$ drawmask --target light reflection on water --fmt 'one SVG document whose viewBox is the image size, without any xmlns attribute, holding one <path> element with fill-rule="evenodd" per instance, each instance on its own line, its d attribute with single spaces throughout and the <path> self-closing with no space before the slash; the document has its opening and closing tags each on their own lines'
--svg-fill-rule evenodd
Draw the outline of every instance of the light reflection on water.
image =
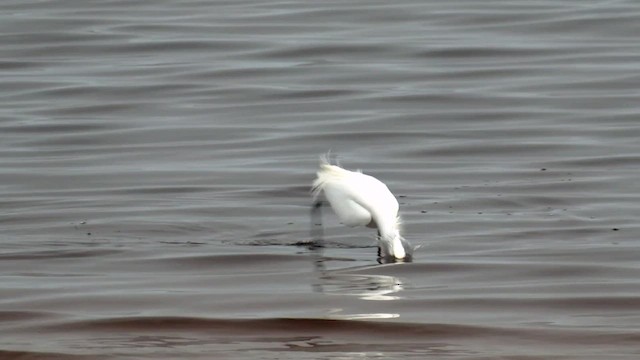
<svg viewBox="0 0 640 360">
<path fill-rule="evenodd" d="M 374 320 L 399 318 L 401 316 L 396 313 L 373 313 L 351 314 L 338 314 L 344 309 L 333 309 L 327 314 L 327 318 L 331 319 L 340 320 Z"/>
</svg>

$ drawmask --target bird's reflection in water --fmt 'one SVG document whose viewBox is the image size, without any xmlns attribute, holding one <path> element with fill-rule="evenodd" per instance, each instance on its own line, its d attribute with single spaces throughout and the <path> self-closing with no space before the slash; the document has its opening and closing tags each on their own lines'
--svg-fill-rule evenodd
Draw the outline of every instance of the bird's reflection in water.
<svg viewBox="0 0 640 360">
<path fill-rule="evenodd" d="M 348 270 L 327 270 L 325 264 L 327 260 L 324 256 L 324 232 L 320 221 L 321 213 L 320 206 L 314 206 L 311 212 L 311 235 L 312 241 L 309 245 L 315 272 L 317 276 L 313 286 L 314 291 L 322 294 L 331 295 L 355 296 L 363 300 L 369 300 L 386 301 L 400 299 L 396 294 L 403 290 L 403 284 L 400 279 L 392 276 L 382 275 L 358 274 L 349 273 Z M 355 320 L 374 319 L 397 318 L 400 314 L 390 313 L 372 313 L 342 314 L 342 309 L 332 309 L 327 313 L 328 318 Z"/>
<path fill-rule="evenodd" d="M 343 274 L 336 272 L 330 272 L 320 276 L 316 289 L 325 294 L 346 295 L 356 296 L 364 300 L 373 300 L 386 301 L 399 299 L 399 296 L 394 295 L 403 289 L 402 284 L 397 278 L 389 276 L 381 275 Z"/>
<path fill-rule="evenodd" d="M 387 301 L 399 299 L 398 293 L 403 290 L 403 284 L 400 279 L 392 276 L 382 275 L 360 274 L 349 273 L 350 270 L 327 270 L 325 263 L 326 259 L 322 254 L 322 247 L 316 246 L 311 246 L 312 257 L 314 264 L 314 269 L 317 276 L 315 281 L 312 285 L 315 292 L 327 295 L 350 296 L 358 297 L 363 300 L 374 301 Z M 332 319 L 351 320 L 364 320 L 398 318 L 400 315 L 396 313 L 343 313 L 343 308 L 336 308 L 328 310 L 327 317 Z"/>
</svg>

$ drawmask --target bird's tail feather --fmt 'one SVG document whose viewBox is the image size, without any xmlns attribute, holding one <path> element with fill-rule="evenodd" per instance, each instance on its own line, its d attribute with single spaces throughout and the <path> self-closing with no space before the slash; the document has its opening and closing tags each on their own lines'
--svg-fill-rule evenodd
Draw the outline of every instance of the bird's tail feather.
<svg viewBox="0 0 640 360">
<path fill-rule="evenodd" d="M 314 181 L 312 185 L 311 191 L 314 201 L 316 201 L 320 194 L 326 182 L 334 178 L 340 177 L 348 174 L 348 171 L 343 169 L 338 165 L 333 165 L 331 162 L 331 153 L 327 152 L 326 154 L 321 154 L 320 159 L 319 168 L 317 172 L 317 177 Z"/>
</svg>

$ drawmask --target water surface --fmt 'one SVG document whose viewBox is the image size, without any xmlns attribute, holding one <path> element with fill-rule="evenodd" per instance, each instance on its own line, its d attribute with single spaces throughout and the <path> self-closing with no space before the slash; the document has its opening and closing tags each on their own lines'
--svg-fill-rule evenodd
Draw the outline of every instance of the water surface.
<svg viewBox="0 0 640 360">
<path fill-rule="evenodd" d="M 423 358 L 634 359 L 640 357 L 640 91 L 640 3 L 633 1 L 291 1 L 287 2 L 233 1 L 64 1 L 9 1 L 0 7 L 0 359 L 328 359 Z M 319 156 L 330 148 L 347 168 L 360 169 L 385 181 L 400 200 L 406 238 L 419 247 L 411 264 L 377 264 L 374 234 L 370 229 L 348 229 L 325 211 L 325 249 L 309 250 L 309 189 Z"/>
</svg>

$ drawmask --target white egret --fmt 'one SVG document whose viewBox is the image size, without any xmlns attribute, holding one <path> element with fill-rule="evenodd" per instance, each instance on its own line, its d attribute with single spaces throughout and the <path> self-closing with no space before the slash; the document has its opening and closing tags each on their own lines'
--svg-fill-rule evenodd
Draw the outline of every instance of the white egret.
<svg viewBox="0 0 640 360">
<path fill-rule="evenodd" d="M 330 163 L 327 156 L 321 156 L 317 177 L 313 183 L 312 190 L 315 206 L 319 207 L 318 197 L 322 193 L 342 223 L 350 227 L 365 226 L 378 229 L 378 254 L 382 260 L 410 260 L 411 247 L 407 241 L 401 236 L 399 227 L 400 219 L 398 215 L 399 205 L 395 197 L 384 183 L 373 177 L 359 171 L 350 171 Z"/>
</svg>

